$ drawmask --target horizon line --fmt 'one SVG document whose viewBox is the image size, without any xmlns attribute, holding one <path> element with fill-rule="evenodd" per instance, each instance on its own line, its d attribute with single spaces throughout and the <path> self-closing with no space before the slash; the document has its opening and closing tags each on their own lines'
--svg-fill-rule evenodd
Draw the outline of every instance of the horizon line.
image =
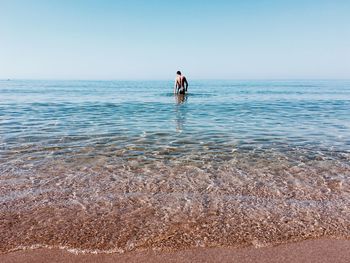
<svg viewBox="0 0 350 263">
<path fill-rule="evenodd" d="M 127 78 L 119 78 L 113 79 L 103 78 L 99 79 L 95 78 L 41 78 L 0 78 L 0 81 L 173 81 L 173 79 L 163 78 L 156 79 L 148 78 L 133 78 L 135 79 Z M 194 81 L 350 81 L 350 78 L 189 78 L 189 80 Z"/>
</svg>

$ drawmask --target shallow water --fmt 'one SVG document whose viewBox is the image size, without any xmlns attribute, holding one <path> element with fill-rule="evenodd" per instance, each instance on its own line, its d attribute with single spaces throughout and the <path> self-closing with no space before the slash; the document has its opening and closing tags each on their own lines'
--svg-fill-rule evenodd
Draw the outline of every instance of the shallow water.
<svg viewBox="0 0 350 263">
<path fill-rule="evenodd" d="M 264 246 L 323 236 L 350 239 L 350 81 L 194 81 L 190 83 L 190 93 L 184 97 L 172 95 L 172 81 L 0 81 L 0 224 L 1 234 L 0 251 L 5 252 L 16 249 L 41 246 L 62 247 L 77 251 L 118 252 L 146 248 L 173 249 L 200 246 L 240 246 L 245 245 Z"/>
</svg>

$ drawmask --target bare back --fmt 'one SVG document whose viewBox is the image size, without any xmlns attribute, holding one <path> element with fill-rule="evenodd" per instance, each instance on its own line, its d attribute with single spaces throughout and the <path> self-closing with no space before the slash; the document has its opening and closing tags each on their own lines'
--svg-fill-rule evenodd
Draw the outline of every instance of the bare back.
<svg viewBox="0 0 350 263">
<path fill-rule="evenodd" d="M 178 88 L 184 88 L 184 83 L 186 79 L 185 76 L 184 76 L 180 75 L 182 76 L 177 76 L 176 79 L 176 84 Z"/>
<path fill-rule="evenodd" d="M 179 92 L 181 94 L 185 94 L 183 93 L 187 92 L 188 84 L 186 77 L 182 75 L 178 75 L 175 80 L 174 93 Z"/>
</svg>

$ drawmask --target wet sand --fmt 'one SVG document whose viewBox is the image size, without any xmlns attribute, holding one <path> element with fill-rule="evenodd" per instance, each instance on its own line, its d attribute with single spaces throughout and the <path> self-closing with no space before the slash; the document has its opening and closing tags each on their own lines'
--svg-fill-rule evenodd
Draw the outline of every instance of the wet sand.
<svg viewBox="0 0 350 263">
<path fill-rule="evenodd" d="M 99 262 L 103 263 L 116 262 L 131 263 L 183 262 L 218 262 L 222 263 L 229 262 L 238 262 L 242 263 L 249 262 L 267 262 L 271 263 L 276 262 L 295 263 L 305 262 L 312 263 L 335 262 L 333 263 L 350 262 L 350 240 L 330 240 L 322 239 L 320 240 L 309 240 L 301 242 L 281 245 L 273 247 L 257 248 L 250 247 L 237 249 L 231 248 L 202 248 L 172 252 L 160 252 L 154 251 L 134 252 L 130 252 L 123 254 L 83 254 L 75 255 L 64 250 L 54 249 L 42 249 L 18 251 L 6 254 L 0 255 L 0 260 L 2 263 L 47 262 L 88 263 Z"/>
</svg>

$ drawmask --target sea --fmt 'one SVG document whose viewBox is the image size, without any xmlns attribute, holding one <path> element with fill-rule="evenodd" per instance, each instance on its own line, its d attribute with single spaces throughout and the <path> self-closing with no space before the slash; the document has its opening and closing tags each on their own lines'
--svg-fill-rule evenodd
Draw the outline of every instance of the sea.
<svg viewBox="0 0 350 263">
<path fill-rule="evenodd" d="M 76 253 L 120 253 L 137 250 L 174 250 L 201 247 L 263 247 L 304 240 L 321 238 L 350 239 L 350 80 L 190 80 L 187 95 L 173 95 L 173 81 L 124 81 L 0 80 L 0 252 L 5 253 L 16 250 L 46 247 L 66 249 Z"/>
</svg>

